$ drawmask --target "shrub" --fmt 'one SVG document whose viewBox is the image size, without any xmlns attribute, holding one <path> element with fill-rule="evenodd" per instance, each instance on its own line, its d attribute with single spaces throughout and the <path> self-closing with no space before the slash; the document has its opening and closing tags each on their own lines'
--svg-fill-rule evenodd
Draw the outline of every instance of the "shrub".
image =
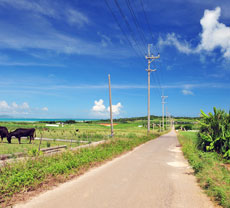
<svg viewBox="0 0 230 208">
<path fill-rule="evenodd" d="M 221 154 L 226 158 L 230 158 L 230 114 L 225 112 L 224 110 L 216 109 L 214 106 L 214 114 L 210 113 L 208 115 L 201 111 L 203 119 L 200 122 L 200 130 L 198 134 L 198 147 L 203 150 L 206 151 L 215 151 Z"/>
</svg>

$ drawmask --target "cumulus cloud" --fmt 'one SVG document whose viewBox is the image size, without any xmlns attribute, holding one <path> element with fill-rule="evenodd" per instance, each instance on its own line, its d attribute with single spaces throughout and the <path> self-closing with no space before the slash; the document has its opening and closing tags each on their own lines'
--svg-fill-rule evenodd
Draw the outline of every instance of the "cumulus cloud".
<svg viewBox="0 0 230 208">
<path fill-rule="evenodd" d="M 108 105 L 107 109 L 104 104 L 104 102 L 101 98 L 99 101 L 94 101 L 94 106 L 92 107 L 92 111 L 95 115 L 100 116 L 109 116 L 110 108 Z M 115 105 L 112 105 L 112 109 L 113 115 L 117 116 L 120 115 L 121 111 L 122 106 L 123 107 L 120 102 Z"/>
<path fill-rule="evenodd" d="M 183 92 L 182 93 L 185 95 L 194 95 L 194 93 L 190 90 L 185 89 L 181 91 Z"/>
<path fill-rule="evenodd" d="M 28 103 L 24 102 L 21 106 L 18 107 L 21 107 L 23 109 L 29 109 L 30 108 Z"/>
<path fill-rule="evenodd" d="M 25 115 L 33 113 L 40 113 L 42 111 L 48 111 L 48 109 L 47 107 L 41 108 L 43 109 L 35 108 L 31 108 L 27 102 L 23 102 L 22 104 L 18 104 L 15 102 L 11 102 L 13 103 L 9 104 L 4 100 L 2 101 L 0 101 L 0 112 L 1 114 L 16 115 Z"/>
<path fill-rule="evenodd" d="M 42 110 L 44 111 L 48 111 L 48 108 L 47 107 L 43 107 Z"/>
<path fill-rule="evenodd" d="M 98 101 L 94 101 L 94 105 L 95 104 L 92 109 L 93 112 L 98 113 L 103 113 L 104 112 L 106 108 L 104 104 L 103 105 L 104 101 L 101 99 Z"/>
<path fill-rule="evenodd" d="M 114 115 L 119 115 L 121 111 L 122 106 L 123 107 L 120 102 L 115 105 L 112 105 L 112 111 Z M 108 106 L 107 111 L 110 112 L 110 107 L 109 108 Z"/>
<path fill-rule="evenodd" d="M 6 101 L 0 101 L 0 109 L 9 109 L 10 107 Z"/>
<path fill-rule="evenodd" d="M 9 104 L 4 100 L 2 101 L 0 101 L 0 113 L 13 114 L 27 114 L 30 109 L 29 103 L 25 102 L 20 105 L 15 102 L 14 101 L 11 105 Z"/>
<path fill-rule="evenodd" d="M 214 10 L 205 10 L 203 18 L 200 21 L 202 28 L 201 38 L 201 42 L 198 48 L 199 51 L 204 50 L 211 52 L 212 51 L 216 48 L 220 48 L 222 53 L 225 58 L 230 58 L 230 27 L 228 27 L 224 24 L 219 22 L 219 18 L 221 14 L 221 9 L 222 8 L 218 7 Z"/>
<path fill-rule="evenodd" d="M 224 58 L 229 59 L 230 57 L 230 27 L 228 27 L 224 24 L 219 22 L 219 18 L 221 14 L 221 9 L 222 8 L 218 7 L 214 10 L 205 10 L 204 12 L 204 16 L 201 18 L 200 23 L 202 28 L 202 32 L 200 34 L 200 43 L 196 46 L 192 46 L 189 42 L 185 40 L 181 40 L 179 36 L 174 33 L 168 34 L 164 40 L 161 36 L 158 41 L 158 45 L 161 47 L 168 46 L 173 46 L 179 51 L 182 53 L 189 54 L 200 54 L 205 51 L 207 52 L 211 52 L 215 50 L 216 48 L 220 48 L 222 54 Z"/>
</svg>

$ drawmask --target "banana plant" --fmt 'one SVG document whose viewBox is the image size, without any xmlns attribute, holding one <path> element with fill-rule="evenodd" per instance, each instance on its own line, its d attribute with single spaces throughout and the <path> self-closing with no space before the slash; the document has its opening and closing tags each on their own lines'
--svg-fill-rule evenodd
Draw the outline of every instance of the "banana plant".
<svg viewBox="0 0 230 208">
<path fill-rule="evenodd" d="M 205 114 L 201 109 L 201 113 L 202 119 L 200 122 L 200 129 L 198 135 L 198 147 L 205 151 L 215 151 L 221 154 L 226 158 L 230 158 L 230 110 L 229 113 L 225 112 L 224 110 L 218 109 L 214 107 L 213 110 L 214 113 L 209 112 L 211 113 Z"/>
</svg>

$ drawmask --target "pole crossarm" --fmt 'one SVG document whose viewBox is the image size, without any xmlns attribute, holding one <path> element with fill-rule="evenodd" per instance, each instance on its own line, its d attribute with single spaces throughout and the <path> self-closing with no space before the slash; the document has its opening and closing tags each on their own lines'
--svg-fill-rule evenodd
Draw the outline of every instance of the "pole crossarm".
<svg viewBox="0 0 230 208">
<path fill-rule="evenodd" d="M 145 56 L 146 59 L 150 59 L 152 63 L 152 61 L 155 59 L 156 59 L 160 58 L 160 54 L 157 55 L 159 56 L 152 56 L 154 55 L 150 56 Z M 152 58 L 153 60 L 151 60 Z"/>
<path fill-rule="evenodd" d="M 156 69 L 146 69 L 147 72 L 150 72 L 148 71 L 152 72 L 158 70 Z"/>
</svg>

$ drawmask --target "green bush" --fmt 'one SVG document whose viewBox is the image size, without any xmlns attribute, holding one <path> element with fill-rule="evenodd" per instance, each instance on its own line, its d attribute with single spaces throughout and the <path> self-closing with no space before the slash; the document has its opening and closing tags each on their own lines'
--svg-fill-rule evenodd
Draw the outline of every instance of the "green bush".
<svg viewBox="0 0 230 208">
<path fill-rule="evenodd" d="M 221 154 L 226 158 L 230 158 L 230 113 L 226 113 L 224 110 L 216 109 L 214 106 L 214 114 L 210 113 L 208 115 L 201 111 L 202 115 L 202 119 L 200 122 L 200 130 L 198 136 L 198 147 L 204 151 L 215 151 Z"/>
</svg>

